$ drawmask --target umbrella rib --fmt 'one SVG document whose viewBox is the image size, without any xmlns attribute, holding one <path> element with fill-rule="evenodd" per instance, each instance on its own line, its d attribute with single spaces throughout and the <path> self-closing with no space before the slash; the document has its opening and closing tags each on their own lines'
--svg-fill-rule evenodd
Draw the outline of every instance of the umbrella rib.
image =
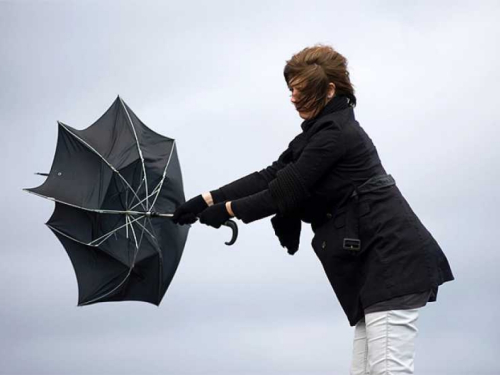
<svg viewBox="0 0 500 375">
<path fill-rule="evenodd" d="M 135 191 L 137 196 L 138 196 L 138 194 L 144 182 L 144 178 L 143 178 Z M 136 204 L 134 207 L 143 202 L 147 199 L 147 195 L 146 198 L 143 199 L 139 202 L 141 203 Z M 133 200 L 130 202 L 133 203 Z"/>
<path fill-rule="evenodd" d="M 50 197 L 33 192 L 28 189 L 22 189 L 28 193 L 33 194 L 46 199 L 66 205 L 76 208 L 91 212 L 94 212 L 104 214 L 117 214 L 138 215 L 143 215 L 148 214 L 148 212 L 132 211 L 119 211 L 115 210 L 97 209 L 87 208 L 79 206 Z M 158 214 L 159 216 L 164 217 L 170 217 L 174 214 Z"/>
<path fill-rule="evenodd" d="M 142 244 L 142 240 L 144 232 L 144 229 L 142 232 L 141 237 L 138 245 L 136 234 L 132 224 L 130 224 L 130 225 L 134 239 L 135 244 L 136 246 L 136 250 L 135 252 L 133 261 L 130 268 L 130 271 L 134 268 L 137 257 L 139 250 L 140 244 Z"/>
<path fill-rule="evenodd" d="M 98 247 L 105 241 L 114 233 L 120 229 L 127 225 L 131 225 L 131 223 L 132 223 L 145 217 L 144 215 L 130 221 L 130 224 L 127 224 L 121 226 L 88 243 L 79 240 L 57 229 L 49 224 L 46 224 L 48 227 L 66 237 L 74 241 L 84 245 L 94 247 Z M 97 244 L 93 243 L 97 241 L 101 239 L 103 240 Z M 102 238 L 105 237 L 107 238 Z"/>
<path fill-rule="evenodd" d="M 137 223 L 138 225 L 142 227 L 144 231 L 146 231 L 157 243 L 157 240 L 155 236 L 144 226 L 140 223 Z"/>
<path fill-rule="evenodd" d="M 111 169 L 114 172 L 121 178 L 126 185 L 134 194 L 139 201 L 140 199 L 136 193 L 125 178 L 121 175 L 119 171 L 112 165 L 96 150 L 90 145 L 81 138 L 66 127 L 66 125 L 59 121 L 58 120 L 58 124 L 62 126 L 66 131 L 74 137 L 88 148 L 102 159 Z"/>
<path fill-rule="evenodd" d="M 161 298 L 160 293 L 161 295 L 161 287 L 163 276 L 163 256 L 157 238 L 150 232 L 140 223 L 138 223 L 150 236 L 153 240 L 153 244 L 152 242 L 153 247 L 157 252 L 159 259 L 159 264 L 158 262 L 159 267 L 158 288 L 158 300 L 162 299 Z M 149 223 L 153 232 L 154 232 L 154 228 L 151 221 L 151 218 L 147 217 L 146 218 L 146 219 Z"/>
<path fill-rule="evenodd" d="M 140 245 L 141 246 L 144 236 L 144 232 L 146 228 L 144 226 L 139 240 L 139 247 L 138 246 L 137 253 L 139 250 Z M 132 223 L 131 224 L 131 228 L 134 234 L 135 234 L 135 231 L 134 231 Z M 134 263 L 135 265 L 135 261 L 134 259 Z M 139 222 L 138 224 L 140 224 Z"/>
<path fill-rule="evenodd" d="M 129 270 L 127 274 L 123 280 L 114 288 L 108 292 L 91 300 L 81 303 L 80 306 L 86 305 L 94 302 L 107 296 L 115 291 L 119 288 L 126 282 L 130 275 L 131 274 L 132 268 L 129 268 Z"/>
<path fill-rule="evenodd" d="M 151 206 L 151 210 L 153 208 L 155 204 L 160 192 L 164 182 L 166 176 L 167 170 L 171 160 L 176 143 L 174 139 L 169 157 L 169 158 L 165 167 L 163 175 L 161 180 L 158 186 L 158 190 Z"/>
<path fill-rule="evenodd" d="M 100 245 L 110 237 L 111 235 L 124 227 L 127 227 L 132 224 L 132 223 L 145 217 L 145 215 L 137 217 L 132 220 L 130 219 L 128 215 L 126 217 L 126 223 L 117 228 L 113 229 L 113 230 L 90 242 L 89 245 L 94 246 L 93 243 L 102 239 L 96 246 Z"/>
<path fill-rule="evenodd" d="M 150 195 L 144 198 L 136 204 L 133 206 L 129 208 L 132 209 L 133 209 L 143 202 L 150 197 L 155 193 L 156 193 L 156 188 Z"/>
<path fill-rule="evenodd" d="M 131 272 L 135 265 L 135 261 L 139 250 L 139 246 L 137 242 L 137 239 L 135 235 L 135 230 L 134 230 L 132 225 L 130 225 L 131 227 L 134 238 L 136 249 L 133 262 L 129 268 L 128 272 L 124 279 L 114 288 L 106 293 L 93 299 L 86 302 L 79 304 L 82 305 L 86 305 L 101 299 L 109 295 L 115 291 L 123 285 L 127 280 L 130 276 Z"/>
<path fill-rule="evenodd" d="M 140 183 L 135 191 L 135 196 L 138 197 L 138 194 L 144 182 L 144 178 L 142 178 L 140 182 Z M 134 202 L 135 198 L 132 198 L 129 204 L 127 201 L 127 206 L 125 207 L 129 207 Z M 139 201 L 139 198 L 136 199 L 140 202 L 137 204 L 133 206 L 135 207 L 145 201 L 146 198 L 143 199 Z M 141 170 L 142 168 L 142 163 L 141 165 Z"/>
<path fill-rule="evenodd" d="M 150 197 L 154 195 L 156 192 L 157 194 L 157 190 L 159 186 L 159 185 L 156 187 L 155 187 L 149 196 L 146 197 L 136 204 L 133 206 L 129 208 L 132 209 L 133 209 Z M 151 209 L 153 206 L 152 204 Z"/>
<path fill-rule="evenodd" d="M 140 223 L 136 223 L 139 225 L 143 228 L 143 231 L 146 231 L 154 241 L 154 248 L 156 249 L 160 259 L 162 261 L 163 259 L 160 246 L 159 247 L 158 241 L 156 237 L 156 234 L 152 234 L 147 228 Z M 147 217 L 146 217 L 153 231 L 154 231 L 154 228 L 151 222 L 151 219 Z"/>
<path fill-rule="evenodd" d="M 158 253 L 161 260 L 163 260 L 163 257 L 161 252 L 161 248 L 159 244 L 155 230 L 150 218 L 147 217 L 146 219 L 149 223 L 151 228 L 154 233 L 149 235 L 155 240 L 156 245 L 158 249 Z M 148 232 L 149 234 L 149 231 Z"/>
<path fill-rule="evenodd" d="M 91 245 L 87 243 L 80 241 L 57 229 L 49 224 L 44 224 L 52 230 L 73 241 L 81 244 L 84 245 L 92 247 L 97 247 L 97 245 Z M 125 266 L 129 266 L 115 257 L 108 253 L 103 251 L 103 252 L 111 257 L 115 260 L 119 262 Z"/>
<path fill-rule="evenodd" d="M 127 240 L 129 238 L 128 235 L 128 222 L 129 218 L 128 215 L 126 216 L 125 217 L 126 232 L 126 236 Z"/>
<path fill-rule="evenodd" d="M 68 235 L 65 233 L 46 223 L 45 225 L 49 227 L 50 229 L 55 231 L 69 239 L 76 242 L 84 245 L 93 247 L 97 247 L 97 245 L 93 245 L 90 243 L 86 243 L 77 239 L 73 237 Z"/>
<path fill-rule="evenodd" d="M 143 178 L 145 182 L 146 197 L 148 197 L 149 193 L 148 192 L 148 185 L 144 159 L 135 128 L 132 121 L 129 113 L 122 99 L 120 97 L 120 101 L 126 113 L 133 131 L 137 146 L 139 155 L 140 155 L 143 171 Z M 149 210 L 149 201 L 146 201 L 146 209 Z"/>
<path fill-rule="evenodd" d="M 141 201 L 139 202 L 135 205 L 130 208 L 133 209 L 144 200 L 149 198 L 156 194 L 152 204 L 151 205 L 151 209 L 153 209 L 162 187 L 165 179 L 167 170 L 175 147 L 175 140 L 174 140 L 171 151 L 169 157 L 169 158 L 165 167 L 161 181 L 158 184 L 153 190 L 150 195 L 145 198 Z"/>
<path fill-rule="evenodd" d="M 163 278 L 163 258 L 160 246 L 156 237 L 156 233 L 150 217 L 146 217 L 146 219 L 149 223 L 151 227 L 151 228 L 155 235 L 151 236 L 154 240 L 158 249 L 158 254 L 160 259 L 159 266 L 159 273 L 158 296 L 158 300 L 161 300 L 161 286 Z"/>
</svg>

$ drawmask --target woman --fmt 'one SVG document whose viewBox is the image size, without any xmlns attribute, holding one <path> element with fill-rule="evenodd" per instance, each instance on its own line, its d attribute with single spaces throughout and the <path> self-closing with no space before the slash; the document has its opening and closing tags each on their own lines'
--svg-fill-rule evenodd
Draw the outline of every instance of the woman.
<svg viewBox="0 0 500 375">
<path fill-rule="evenodd" d="M 350 374 L 413 374 L 414 344 L 417 334 L 418 309 L 436 300 L 439 285 L 454 278 L 447 259 L 437 243 L 416 216 L 401 193 L 391 175 L 386 173 L 371 140 L 355 119 L 353 110 L 356 100 L 344 57 L 329 46 L 318 45 L 303 50 L 292 57 L 285 66 L 284 76 L 291 93 L 291 100 L 303 121 L 301 125 L 302 131 L 271 166 L 250 174 L 218 189 L 197 196 L 178 207 L 172 219 L 179 224 L 192 224 L 199 218 L 202 223 L 218 228 L 232 216 L 248 223 L 275 214 L 271 221 L 281 244 L 292 254 L 298 251 L 301 222 L 310 223 L 314 233 L 312 244 L 351 326 L 355 326 L 353 356 Z"/>
</svg>

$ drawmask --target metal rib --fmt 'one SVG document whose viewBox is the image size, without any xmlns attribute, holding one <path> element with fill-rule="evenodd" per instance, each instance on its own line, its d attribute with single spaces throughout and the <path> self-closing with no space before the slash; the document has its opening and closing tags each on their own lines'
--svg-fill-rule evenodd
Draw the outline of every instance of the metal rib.
<svg viewBox="0 0 500 375">
<path fill-rule="evenodd" d="M 72 241 L 79 243 L 83 245 L 92 247 L 97 248 L 98 248 L 97 245 L 91 245 L 83 242 L 76 239 L 57 229 L 49 224 L 44 224 L 52 230 L 71 240 Z M 124 263 L 120 260 L 107 252 L 102 251 L 104 253 L 111 257 L 116 261 L 127 267 L 128 265 Z"/>
<path fill-rule="evenodd" d="M 125 178 L 121 175 L 119 171 L 106 160 L 102 155 L 90 145 L 66 127 L 66 125 L 59 121 L 58 120 L 58 124 L 70 134 L 78 140 L 97 155 L 111 168 L 113 172 L 117 173 L 118 175 L 123 181 L 126 185 L 133 193 L 136 197 L 139 202 L 140 199 L 136 193 Z M 147 206 L 146 209 L 143 205 L 143 209 L 147 210 Z"/>
<path fill-rule="evenodd" d="M 39 194 L 31 191 L 27 189 L 21 189 L 31 194 L 56 202 L 73 207 L 87 211 L 92 212 L 104 214 L 116 214 L 131 215 L 135 216 L 140 215 L 150 216 L 154 214 L 151 212 L 131 211 L 121 211 L 113 210 L 97 209 L 87 208 L 79 206 L 50 197 Z M 153 213 L 159 217 L 172 217 L 174 214 L 159 213 Z"/>
<path fill-rule="evenodd" d="M 176 144 L 174 140 L 167 164 L 166 164 L 162 178 L 162 179 L 159 184 L 157 190 L 158 190 L 151 206 L 151 210 L 153 208 L 155 204 L 160 192 L 164 182 L 166 175 L 168 166 L 169 166 L 171 158 L 173 154 L 174 149 Z"/>
<path fill-rule="evenodd" d="M 175 146 L 175 140 L 174 140 L 170 154 L 166 165 L 163 173 L 161 181 L 158 184 L 153 190 L 149 196 L 143 199 L 143 201 L 156 194 L 156 195 L 152 204 L 151 205 L 151 209 L 153 208 L 155 204 L 160 192 L 164 182 L 169 164 L 171 160 Z M 134 209 L 140 202 L 131 207 L 131 209 Z"/>
<path fill-rule="evenodd" d="M 104 298 L 112 293 L 122 286 L 127 280 L 130 276 L 131 272 L 135 265 L 135 260 L 136 260 L 139 249 L 139 244 L 137 243 L 137 239 L 135 234 L 135 230 L 133 229 L 133 225 L 131 225 L 131 228 L 133 233 L 136 249 L 134 256 L 134 259 L 131 266 L 130 265 L 129 270 L 127 274 L 123 280 L 114 288 L 106 293 L 93 299 L 80 304 L 81 306 L 89 304 L 96 301 Z M 142 241 L 142 236 L 141 239 Z"/>
<path fill-rule="evenodd" d="M 95 239 L 88 244 L 91 245 L 96 242 L 102 239 L 104 239 L 95 246 L 98 246 L 102 244 L 108 238 L 114 233 L 119 230 L 126 226 L 128 230 L 128 225 L 130 225 L 134 222 L 138 221 L 142 218 L 146 217 L 145 215 L 134 218 L 132 221 L 127 215 L 126 218 L 126 223 L 118 227 L 96 239 Z"/>
<path fill-rule="evenodd" d="M 121 97 L 119 98 L 122 105 L 126 113 L 133 131 L 134 135 L 136 141 L 139 154 L 141 159 L 143 170 L 143 177 L 145 181 L 146 198 L 149 195 L 148 190 L 148 185 L 146 172 L 144 159 L 143 156 L 140 146 L 135 128 L 132 121 L 129 113 Z M 146 200 L 146 209 L 149 210 L 149 202 L 150 201 Z"/>
</svg>

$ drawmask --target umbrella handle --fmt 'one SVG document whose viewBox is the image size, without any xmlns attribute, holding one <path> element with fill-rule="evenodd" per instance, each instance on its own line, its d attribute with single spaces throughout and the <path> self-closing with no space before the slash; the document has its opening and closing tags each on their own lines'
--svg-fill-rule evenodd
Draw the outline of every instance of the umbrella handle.
<svg viewBox="0 0 500 375">
<path fill-rule="evenodd" d="M 229 246 L 234 244 L 238 236 L 238 228 L 237 223 L 232 220 L 227 220 L 223 225 L 230 227 L 232 230 L 232 237 L 230 241 L 229 242 L 225 242 L 225 244 Z"/>
</svg>

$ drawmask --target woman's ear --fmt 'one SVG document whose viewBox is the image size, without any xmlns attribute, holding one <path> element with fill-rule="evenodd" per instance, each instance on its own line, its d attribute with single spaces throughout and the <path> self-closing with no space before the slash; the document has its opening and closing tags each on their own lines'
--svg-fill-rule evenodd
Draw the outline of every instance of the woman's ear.
<svg viewBox="0 0 500 375">
<path fill-rule="evenodd" d="M 330 82 L 329 85 L 327 94 L 327 98 L 330 99 L 335 95 L 335 91 L 336 87 L 334 83 Z"/>
</svg>

